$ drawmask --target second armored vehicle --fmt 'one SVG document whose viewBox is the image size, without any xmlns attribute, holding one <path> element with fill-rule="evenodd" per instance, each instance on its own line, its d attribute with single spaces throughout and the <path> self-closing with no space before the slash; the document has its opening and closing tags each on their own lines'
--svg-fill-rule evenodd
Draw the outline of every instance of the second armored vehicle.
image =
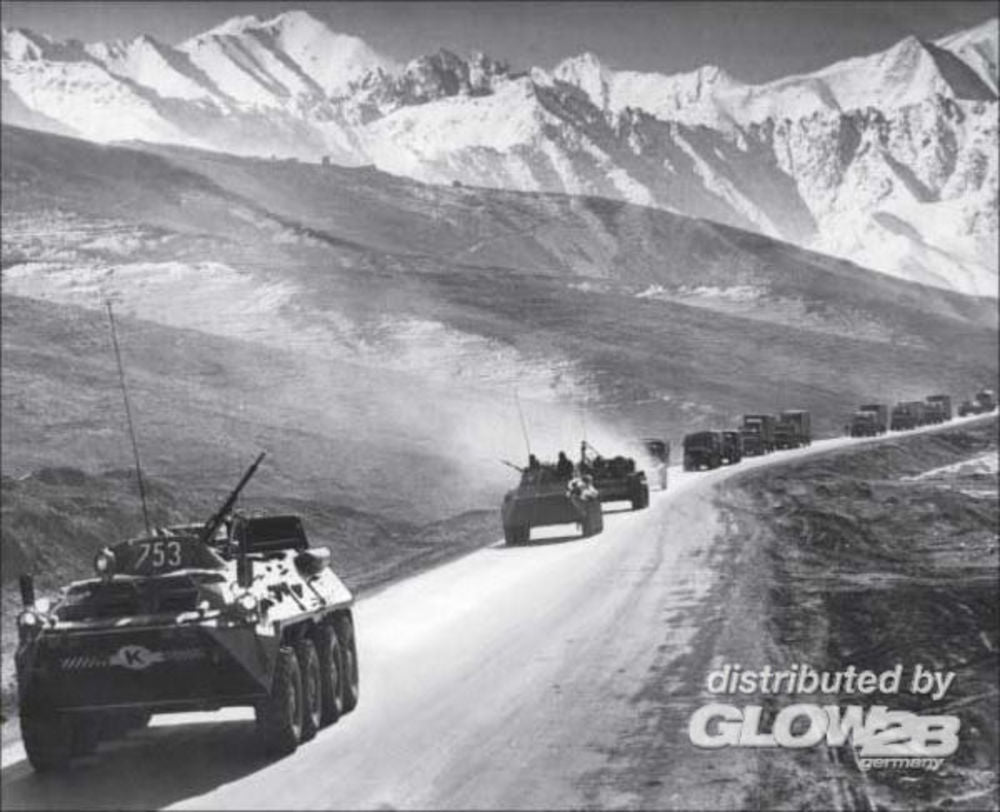
<svg viewBox="0 0 1000 812">
<path fill-rule="evenodd" d="M 253 706 L 260 738 L 270 754 L 285 755 L 357 705 L 359 681 L 350 592 L 329 567 L 329 549 L 310 545 L 298 516 L 245 517 L 231 512 L 236 497 L 264 455 L 260 456 L 219 511 L 205 525 L 164 528 L 151 535 L 106 546 L 96 555 L 94 577 L 70 584 L 55 603 L 36 598 L 32 576 L 21 576 L 23 609 L 18 618 L 19 643 L 16 655 L 22 737 L 28 759 L 37 772 L 66 768 L 73 756 L 92 752 L 100 741 L 146 723 L 152 713 L 218 709 L 225 706 Z"/>
<path fill-rule="evenodd" d="M 573 491 L 574 480 L 559 475 L 554 465 L 542 464 L 536 467 L 529 467 L 521 470 L 521 479 L 519 485 L 505 495 L 501 510 L 501 517 L 505 540 L 509 546 L 528 543 L 532 527 L 573 523 L 580 524 L 583 538 L 595 535 L 603 531 L 603 517 L 599 493 L 592 488 L 578 493 Z"/>
</svg>

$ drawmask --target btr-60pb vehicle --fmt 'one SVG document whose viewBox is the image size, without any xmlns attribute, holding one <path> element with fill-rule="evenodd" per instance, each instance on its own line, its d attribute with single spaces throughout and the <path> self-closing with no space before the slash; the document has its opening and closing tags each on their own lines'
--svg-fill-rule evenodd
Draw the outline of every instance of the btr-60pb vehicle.
<svg viewBox="0 0 1000 812">
<path fill-rule="evenodd" d="M 582 537 L 590 537 L 603 531 L 603 517 L 599 492 L 581 480 L 562 475 L 554 465 L 539 464 L 522 469 L 519 486 L 505 494 L 501 509 L 501 516 L 506 544 L 511 546 L 525 544 L 529 541 L 532 527 L 574 523 L 581 525 Z"/>
<path fill-rule="evenodd" d="M 630 501 L 633 510 L 646 508 L 649 504 L 649 488 L 645 472 L 637 468 L 634 458 L 619 456 L 603 458 L 592 445 L 583 440 L 581 444 L 580 461 L 578 467 L 581 474 L 592 476 L 594 486 L 598 491 L 601 502 L 620 501 Z"/>
<path fill-rule="evenodd" d="M 69 584 L 54 603 L 36 598 L 32 576 L 21 576 L 23 609 L 18 619 L 19 643 L 16 655 L 22 736 L 28 758 L 37 771 L 66 768 L 72 756 L 92 752 L 102 738 L 111 738 L 146 723 L 152 713 L 216 709 L 226 706 L 254 706 L 258 733 L 270 754 L 285 755 L 358 704 L 358 665 L 352 619 L 352 594 L 329 567 L 329 549 L 309 545 L 299 516 L 247 517 L 232 511 L 236 498 L 263 458 L 261 454 L 216 514 L 205 524 L 159 528 L 150 535 L 102 548 L 95 558 L 95 577 Z"/>
</svg>

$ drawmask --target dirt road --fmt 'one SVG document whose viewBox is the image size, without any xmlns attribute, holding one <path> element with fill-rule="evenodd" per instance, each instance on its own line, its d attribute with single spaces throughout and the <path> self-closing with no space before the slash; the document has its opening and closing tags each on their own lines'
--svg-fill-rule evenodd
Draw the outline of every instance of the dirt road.
<svg viewBox="0 0 1000 812">
<path fill-rule="evenodd" d="M 545 808 L 633 806 L 642 787 L 621 782 L 608 767 L 644 712 L 638 698 L 654 678 L 667 691 L 657 661 L 687 652 L 700 632 L 700 611 L 720 571 L 708 555 L 720 521 L 712 504 L 713 486 L 735 473 L 875 440 L 836 438 L 727 469 L 693 474 L 672 471 L 669 491 L 654 494 L 649 511 L 609 514 L 602 535 L 581 541 L 568 527 L 536 532 L 532 545 L 509 549 L 499 543 L 363 598 L 356 609 L 362 671 L 362 699 L 357 711 L 285 759 L 267 764 L 255 754 L 250 714 L 239 712 L 159 717 L 149 729 L 102 749 L 97 757 L 78 762 L 66 776 L 41 778 L 33 774 L 18 745 L 3 751 L 2 801 L 5 808 L 184 807 L 199 808 Z"/>
</svg>

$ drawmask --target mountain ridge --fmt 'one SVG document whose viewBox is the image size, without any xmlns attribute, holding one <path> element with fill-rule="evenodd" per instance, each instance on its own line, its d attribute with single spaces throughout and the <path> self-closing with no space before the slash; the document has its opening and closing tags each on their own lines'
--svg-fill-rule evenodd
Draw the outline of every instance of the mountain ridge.
<svg viewBox="0 0 1000 812">
<path fill-rule="evenodd" d="M 107 45 L 55 41 L 23 30 L 4 30 L 4 78 L 5 122 L 43 128 L 55 121 L 69 133 L 99 141 L 140 140 L 180 144 L 241 154 L 367 165 L 425 182 L 607 196 L 747 228 L 911 280 L 980 295 L 997 296 L 997 168 L 996 19 L 927 43 L 910 36 L 881 53 L 847 59 L 813 72 L 756 85 L 743 83 L 713 65 L 674 75 L 609 70 L 593 53 L 570 57 L 549 71 L 536 68 L 521 72 L 479 53 L 465 58 L 444 49 L 400 65 L 304 12 L 285 12 L 270 19 L 237 18 L 171 47 L 148 37 Z"/>
</svg>

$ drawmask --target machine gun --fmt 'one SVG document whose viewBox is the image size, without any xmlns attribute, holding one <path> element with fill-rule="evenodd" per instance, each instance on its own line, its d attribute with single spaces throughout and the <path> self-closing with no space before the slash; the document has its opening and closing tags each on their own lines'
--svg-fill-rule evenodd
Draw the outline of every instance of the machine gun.
<svg viewBox="0 0 1000 812">
<path fill-rule="evenodd" d="M 266 456 L 266 452 L 261 452 L 217 511 L 205 524 L 199 536 L 200 542 L 204 544 L 211 540 L 219 527 L 231 511 L 240 493 L 253 475 L 262 460 Z"/>
<path fill-rule="evenodd" d="M 518 471 L 518 472 L 523 473 L 528 468 L 518 466 L 515 464 L 504 459 L 498 460 L 503 464 Z"/>
</svg>

